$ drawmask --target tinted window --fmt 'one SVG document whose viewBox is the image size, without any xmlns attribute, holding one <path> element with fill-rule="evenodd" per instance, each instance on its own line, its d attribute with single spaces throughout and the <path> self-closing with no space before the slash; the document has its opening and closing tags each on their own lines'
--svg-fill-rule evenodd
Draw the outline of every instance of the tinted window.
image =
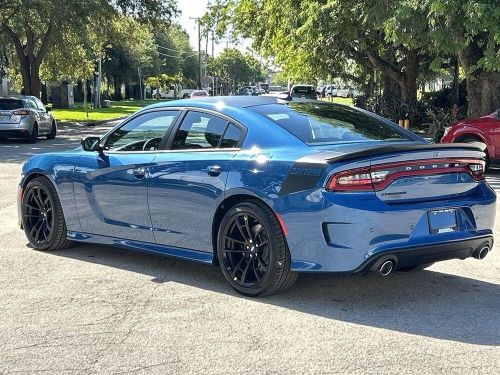
<svg viewBox="0 0 500 375">
<path fill-rule="evenodd" d="M 248 108 L 266 117 L 291 133 L 308 145 L 370 141 L 397 140 L 410 140 L 405 135 L 378 118 L 369 115 L 349 107 L 325 103 L 304 103 L 292 102 L 287 105 L 281 104 L 272 104 Z"/>
<path fill-rule="evenodd" d="M 114 132 L 110 136 L 107 140 L 105 146 L 105 150 L 118 151 L 150 151 L 159 149 L 163 137 L 178 115 L 180 111 L 161 111 L 147 113 L 136 117 Z"/>
<path fill-rule="evenodd" d="M 21 108 L 25 107 L 24 106 L 23 102 L 21 100 L 11 99 L 0 99 L 0 110 L 13 110 Z"/>
<path fill-rule="evenodd" d="M 294 86 L 293 88 L 293 92 L 296 93 L 309 93 L 314 92 L 314 91 L 313 87 L 309 86 Z"/>
<path fill-rule="evenodd" d="M 233 124 L 229 124 L 225 132 L 222 140 L 220 146 L 220 148 L 236 148 L 241 138 L 242 132 L 240 128 Z"/>
<path fill-rule="evenodd" d="M 33 100 L 35 104 L 37 109 L 44 111 L 46 111 L 46 109 L 42 102 L 37 98 L 34 98 Z"/>
<path fill-rule="evenodd" d="M 192 149 L 213 148 L 217 147 L 226 128 L 227 121 L 217 117 L 207 114 L 198 112 L 190 111 L 186 116 L 176 134 L 172 145 L 172 149 Z"/>
</svg>

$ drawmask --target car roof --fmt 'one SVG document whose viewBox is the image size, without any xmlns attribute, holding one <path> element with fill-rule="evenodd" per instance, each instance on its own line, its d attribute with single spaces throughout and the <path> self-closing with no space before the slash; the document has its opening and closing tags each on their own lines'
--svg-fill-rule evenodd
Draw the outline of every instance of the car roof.
<svg viewBox="0 0 500 375">
<path fill-rule="evenodd" d="M 185 100 L 179 100 L 155 103 L 145 108 L 165 107 L 172 106 L 184 106 L 195 107 L 199 105 L 211 104 L 216 105 L 222 105 L 235 108 L 244 108 L 254 106 L 267 104 L 286 103 L 286 101 L 281 100 L 276 97 L 270 96 L 215 96 L 213 97 L 209 97 Z"/>
</svg>

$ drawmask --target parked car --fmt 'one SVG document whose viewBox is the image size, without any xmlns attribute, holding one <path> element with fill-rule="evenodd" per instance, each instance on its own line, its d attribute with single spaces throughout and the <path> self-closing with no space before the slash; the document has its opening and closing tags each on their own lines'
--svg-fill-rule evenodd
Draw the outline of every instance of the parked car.
<svg viewBox="0 0 500 375">
<path fill-rule="evenodd" d="M 199 98 L 208 97 L 209 95 L 209 93 L 205 90 L 196 90 L 192 92 L 190 97 L 191 99 L 195 98 Z"/>
<path fill-rule="evenodd" d="M 196 89 L 181 89 L 176 91 L 175 86 L 171 85 L 168 91 L 166 92 L 156 89 L 152 90 L 152 93 L 151 93 L 153 97 L 158 97 L 162 99 L 177 99 L 181 98 L 183 99 L 190 98 L 192 92 L 196 91 Z"/>
<path fill-rule="evenodd" d="M 489 115 L 477 118 L 472 118 L 461 121 L 445 128 L 441 143 L 463 143 L 480 142 L 485 143 L 487 147 L 486 160 L 487 168 L 491 165 L 496 166 L 500 166 L 500 108 Z"/>
<path fill-rule="evenodd" d="M 293 98 L 318 99 L 317 98 L 316 92 L 314 86 L 310 85 L 293 85 L 290 91 L 290 96 Z"/>
<path fill-rule="evenodd" d="M 243 86 L 237 90 L 236 95 L 251 96 L 255 96 L 259 95 L 259 93 L 258 89 L 254 86 Z"/>
<path fill-rule="evenodd" d="M 23 138 L 32 143 L 36 143 L 40 135 L 46 136 L 47 139 L 55 139 L 57 132 L 57 124 L 52 115 L 39 99 L 33 96 L 20 96 L 16 97 L 6 97 L 0 98 L 0 138 Z"/>
<path fill-rule="evenodd" d="M 18 197 L 20 223 L 31 246 L 38 250 L 66 249 L 73 242 L 106 244 L 218 266 L 231 287 L 246 295 L 269 295 L 289 288 L 300 272 L 378 273 L 388 276 L 392 271 L 423 268 L 434 262 L 450 259 L 485 258 L 493 243 L 496 195 L 483 178 L 484 152 L 481 144 L 431 144 L 414 134 L 380 117 L 352 107 L 313 100 L 282 101 L 274 97 L 218 97 L 158 103 L 140 110 L 102 137 L 89 137 L 82 141 L 82 149 L 34 155 L 23 165 Z"/>
<path fill-rule="evenodd" d="M 326 85 L 324 88 L 323 92 L 323 96 L 326 97 L 334 97 L 336 96 L 337 88 L 333 85 Z"/>
<path fill-rule="evenodd" d="M 351 90 L 348 88 L 341 88 L 343 89 L 338 88 L 337 90 L 336 88 L 335 95 L 333 96 L 342 97 L 346 98 L 351 96 Z"/>
</svg>

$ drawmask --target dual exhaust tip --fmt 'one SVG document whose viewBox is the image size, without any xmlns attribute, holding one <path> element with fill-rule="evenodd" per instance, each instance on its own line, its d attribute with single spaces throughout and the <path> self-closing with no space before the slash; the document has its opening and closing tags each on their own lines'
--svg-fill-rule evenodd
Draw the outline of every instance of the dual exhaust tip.
<svg viewBox="0 0 500 375">
<path fill-rule="evenodd" d="M 490 250 L 490 249 L 489 245 L 485 245 L 480 249 L 476 251 L 473 255 L 474 258 L 481 260 L 485 258 L 488 254 Z"/>
<path fill-rule="evenodd" d="M 383 261 L 380 265 L 376 270 L 376 272 L 380 275 L 384 277 L 387 276 L 392 273 L 395 267 L 395 261 L 391 259 L 390 259 Z M 473 257 L 480 260 L 484 259 L 488 254 L 490 250 L 490 245 L 486 245 L 474 252 Z"/>
</svg>

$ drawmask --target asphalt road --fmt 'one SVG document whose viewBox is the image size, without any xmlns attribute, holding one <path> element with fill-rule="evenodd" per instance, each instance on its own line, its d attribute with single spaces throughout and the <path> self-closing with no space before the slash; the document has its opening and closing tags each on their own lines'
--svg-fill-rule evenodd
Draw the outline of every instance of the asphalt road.
<svg viewBox="0 0 500 375">
<path fill-rule="evenodd" d="M 301 276 L 293 289 L 282 295 L 253 299 L 242 297 L 228 287 L 218 269 L 182 261 L 145 255 L 102 246 L 79 245 L 61 252 L 37 252 L 28 247 L 23 233 L 16 225 L 16 189 L 22 163 L 30 154 L 75 147 L 82 135 L 103 132 L 103 127 L 80 130 L 66 128 L 58 139 L 29 145 L 13 141 L 0 141 L 0 373 L 92 374 L 253 373 L 300 374 L 304 373 L 375 374 L 401 373 L 500 374 L 500 252 L 497 245 L 483 262 L 473 259 L 442 262 L 422 272 L 396 274 L 384 279 L 375 276 Z M 487 179 L 500 192 L 500 172 L 494 172 Z M 497 220 L 496 234 L 498 239 L 500 220 Z"/>
</svg>

